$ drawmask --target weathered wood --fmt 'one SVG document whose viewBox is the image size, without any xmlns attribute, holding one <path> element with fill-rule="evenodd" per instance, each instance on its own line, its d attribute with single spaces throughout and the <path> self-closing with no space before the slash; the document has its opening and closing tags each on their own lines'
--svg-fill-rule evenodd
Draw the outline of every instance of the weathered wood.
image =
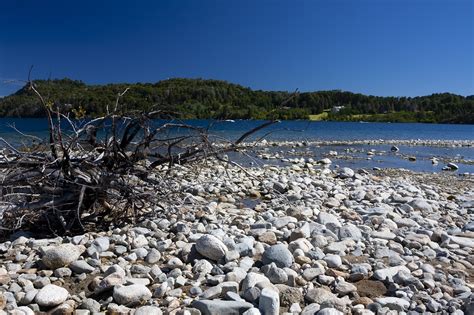
<svg viewBox="0 0 474 315">
<path fill-rule="evenodd" d="M 230 143 L 224 146 L 215 146 L 210 140 L 206 129 L 178 123 L 168 123 L 155 128 L 152 120 L 159 112 L 154 112 L 131 115 L 121 115 L 117 109 L 103 117 L 97 118 L 79 126 L 67 116 L 59 113 L 46 104 L 40 93 L 31 85 L 32 90 L 37 94 L 47 112 L 49 133 L 48 141 L 22 152 L 1 138 L 7 145 L 7 152 L 0 153 L 0 204 L 6 205 L 0 225 L 2 231 L 13 231 L 20 228 L 45 231 L 46 227 L 52 234 L 64 234 L 82 232 L 98 224 L 119 223 L 129 220 L 139 220 L 153 208 L 160 209 L 160 201 L 168 198 L 174 186 L 150 174 L 168 173 L 174 165 L 191 163 L 222 154 L 231 150 L 239 150 L 239 144 L 255 132 L 275 122 L 267 122 L 243 134 L 236 143 Z M 176 128 L 187 129 L 191 135 L 169 136 L 169 131 Z M 60 128 L 62 118 L 70 125 L 70 130 L 66 131 Z M 118 98 L 114 108 L 118 108 Z M 111 126 L 107 127 L 107 122 L 111 122 Z"/>
</svg>

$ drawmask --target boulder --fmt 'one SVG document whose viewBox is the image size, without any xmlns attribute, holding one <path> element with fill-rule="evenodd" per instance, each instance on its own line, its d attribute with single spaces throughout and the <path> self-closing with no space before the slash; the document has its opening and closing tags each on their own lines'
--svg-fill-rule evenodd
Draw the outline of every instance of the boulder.
<svg viewBox="0 0 474 315">
<path fill-rule="evenodd" d="M 42 261 L 44 265 L 51 269 L 55 269 L 66 266 L 75 261 L 79 258 L 82 252 L 81 247 L 71 244 L 62 244 L 60 245 L 43 248 L 43 252 Z"/>
<path fill-rule="evenodd" d="M 243 313 L 249 309 L 253 308 L 253 304 L 243 301 L 229 301 L 216 299 L 214 300 L 199 300 L 195 301 L 190 305 L 194 308 L 198 309 L 202 315 L 214 315 L 219 314 L 238 315 Z"/>
<path fill-rule="evenodd" d="M 146 286 L 138 284 L 127 286 L 115 286 L 114 290 L 113 295 L 114 300 L 119 304 L 126 305 L 136 305 L 141 304 L 147 301 L 152 297 L 152 293 L 150 291 Z"/>
<path fill-rule="evenodd" d="M 293 256 L 286 246 L 282 244 L 277 244 L 279 245 L 274 245 L 266 249 L 262 257 L 262 263 L 267 264 L 275 263 L 279 268 L 289 267 L 293 264 L 294 260 Z"/>
<path fill-rule="evenodd" d="M 65 302 L 69 294 L 67 290 L 61 287 L 52 284 L 48 284 L 39 290 L 35 297 L 35 301 L 39 306 L 44 307 L 53 307 L 59 305 L 64 302 Z"/>
<path fill-rule="evenodd" d="M 228 250 L 227 246 L 219 239 L 212 235 L 204 235 L 198 239 L 196 243 L 196 248 L 197 252 L 203 256 L 212 260 L 217 261 L 225 256 Z"/>
</svg>

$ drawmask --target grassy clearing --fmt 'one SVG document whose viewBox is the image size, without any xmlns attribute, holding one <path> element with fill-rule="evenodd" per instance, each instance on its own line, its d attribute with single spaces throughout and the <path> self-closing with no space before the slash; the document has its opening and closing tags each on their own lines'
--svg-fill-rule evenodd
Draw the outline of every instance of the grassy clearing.
<svg viewBox="0 0 474 315">
<path fill-rule="evenodd" d="M 323 113 L 315 115 L 309 115 L 309 120 L 314 121 L 320 121 L 326 119 L 327 119 L 328 116 L 328 112 L 323 112 Z"/>
</svg>

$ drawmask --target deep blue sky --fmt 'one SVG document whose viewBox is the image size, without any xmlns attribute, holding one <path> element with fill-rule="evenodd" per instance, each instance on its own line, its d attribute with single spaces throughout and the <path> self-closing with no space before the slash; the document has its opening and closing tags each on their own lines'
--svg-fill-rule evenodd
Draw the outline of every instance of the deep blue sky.
<svg viewBox="0 0 474 315">
<path fill-rule="evenodd" d="M 474 13 L 473 0 L 307 0 L 252 0 L 226 1 L 222 0 L 114 1 L 91 0 L 71 1 L 5 0 L 0 3 L 0 95 L 6 95 L 18 89 L 18 84 L 4 83 L 9 79 L 26 79 L 29 66 L 34 64 L 34 78 L 56 78 L 69 77 L 91 83 L 128 82 L 154 82 L 171 77 L 200 77 L 226 80 L 256 89 L 279 90 L 316 90 L 339 89 L 376 95 L 413 96 L 445 91 L 466 95 L 474 94 L 474 32 L 473 27 Z"/>
</svg>

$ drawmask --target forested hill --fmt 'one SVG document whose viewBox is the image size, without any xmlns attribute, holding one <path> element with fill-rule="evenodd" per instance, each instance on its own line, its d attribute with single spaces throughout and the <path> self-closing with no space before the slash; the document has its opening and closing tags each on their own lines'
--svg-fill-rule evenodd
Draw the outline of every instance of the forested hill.
<svg viewBox="0 0 474 315">
<path fill-rule="evenodd" d="M 35 84 L 48 103 L 58 105 L 63 111 L 80 112 L 92 117 L 102 115 L 106 110 L 108 104 L 111 108 L 115 103 L 117 95 L 129 86 L 129 90 L 120 101 L 121 110 L 140 110 L 161 109 L 179 114 L 183 118 L 256 119 L 276 118 L 281 119 L 308 119 L 310 116 L 333 120 L 396 121 L 438 122 L 457 123 L 474 123 L 474 96 L 467 97 L 446 93 L 417 97 L 385 97 L 371 96 L 336 90 L 299 93 L 288 101 L 292 93 L 286 92 L 253 90 L 239 85 L 217 80 L 187 79 L 171 79 L 153 83 L 87 85 L 80 81 L 63 79 L 59 80 L 36 80 Z M 0 99 L 0 117 L 42 117 L 44 113 L 36 96 L 25 87 L 13 94 Z M 333 108 L 342 105 L 337 113 Z"/>
</svg>

